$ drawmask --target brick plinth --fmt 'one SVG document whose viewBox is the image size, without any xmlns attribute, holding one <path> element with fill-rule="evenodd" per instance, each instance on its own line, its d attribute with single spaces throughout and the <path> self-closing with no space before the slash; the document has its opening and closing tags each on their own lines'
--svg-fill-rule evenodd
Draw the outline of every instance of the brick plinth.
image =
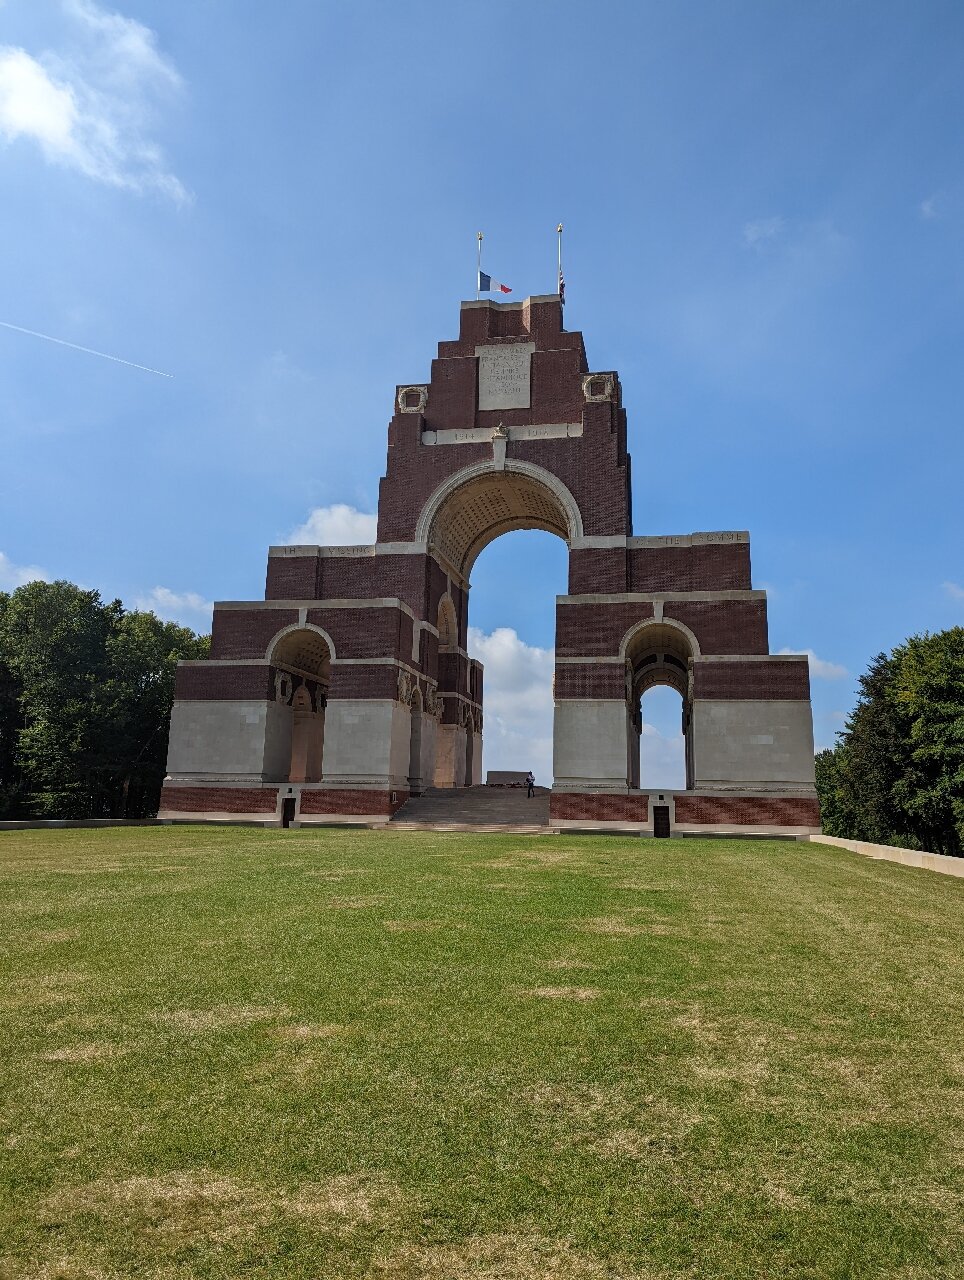
<svg viewBox="0 0 964 1280">
<path fill-rule="evenodd" d="M 278 787 L 253 788 L 243 787 L 183 787 L 164 785 L 160 805 L 161 810 L 183 813 L 260 813 L 273 815 L 277 810 Z"/>
<path fill-rule="evenodd" d="M 648 819 L 648 794 L 610 794 L 553 792 L 550 796 L 550 821 L 574 821 L 647 823 Z"/>
<path fill-rule="evenodd" d="M 303 790 L 301 797 L 300 811 L 302 815 L 379 815 L 390 816 L 410 798 L 407 790 L 392 791 L 371 789 L 325 788 L 316 790 Z M 392 800 L 393 793 L 397 799 Z"/>
<path fill-rule="evenodd" d="M 744 796 L 675 796 L 675 823 L 691 825 L 701 824 L 714 825 L 794 827 L 798 826 L 820 828 L 819 804 L 816 797 Z"/>
</svg>

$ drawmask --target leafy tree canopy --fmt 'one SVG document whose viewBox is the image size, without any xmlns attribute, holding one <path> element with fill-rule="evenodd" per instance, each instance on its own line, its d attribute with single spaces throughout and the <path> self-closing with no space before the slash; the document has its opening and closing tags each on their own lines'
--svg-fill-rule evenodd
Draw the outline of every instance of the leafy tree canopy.
<svg viewBox="0 0 964 1280">
<path fill-rule="evenodd" d="M 817 784 L 827 834 L 923 849 L 958 856 L 964 855 L 964 628 L 958 627 L 937 633 L 913 636 L 888 655 L 878 654 L 861 680 L 858 703 L 835 747 L 816 756 Z"/>
<path fill-rule="evenodd" d="M 142 817 L 156 812 L 165 768 L 169 722 L 177 661 L 207 657 L 210 640 L 149 613 L 126 611 L 118 599 L 105 604 L 98 594 L 63 581 L 26 583 L 11 595 L 0 595 L 0 817 Z"/>
</svg>

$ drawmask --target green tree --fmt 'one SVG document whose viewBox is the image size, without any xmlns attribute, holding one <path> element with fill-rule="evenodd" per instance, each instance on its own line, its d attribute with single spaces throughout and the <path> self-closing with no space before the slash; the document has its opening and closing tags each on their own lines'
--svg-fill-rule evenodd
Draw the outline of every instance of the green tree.
<svg viewBox="0 0 964 1280">
<path fill-rule="evenodd" d="M 4 625 L 11 597 L 5 593 L 0 593 L 0 819 L 12 817 L 18 813 L 20 806 L 21 776 L 16 756 L 19 733 L 23 725 L 19 683 L 8 662 L 2 640 Z"/>
<path fill-rule="evenodd" d="M 207 639 L 147 613 L 126 613 L 118 600 L 105 605 L 96 591 L 85 591 L 67 582 L 33 582 L 7 597 L 0 616 L 0 711 L 8 727 L 0 743 L 13 742 L 7 789 L 18 816 L 93 818 L 148 815 L 156 811 L 164 768 L 176 661 L 207 655 Z M 19 710 L 13 713 L 2 701 L 3 672 L 8 672 L 9 697 Z"/>
<path fill-rule="evenodd" d="M 817 784 L 825 832 L 838 836 L 923 849 L 959 856 L 964 855 L 964 627 L 912 637 L 888 655 L 878 654 L 861 680 L 857 705 L 835 747 L 816 757 Z"/>
<path fill-rule="evenodd" d="M 932 635 L 914 636 L 895 651 L 896 671 L 888 695 L 901 724 L 908 752 L 902 772 L 893 789 L 893 796 L 907 826 L 925 849 L 960 856 L 964 851 L 964 628 L 958 627 Z"/>
<path fill-rule="evenodd" d="M 165 770 L 176 667 L 180 659 L 200 659 L 208 656 L 210 640 L 174 623 L 163 622 L 150 612 L 132 612 L 122 615 L 106 640 L 109 675 L 101 694 L 103 723 L 108 735 L 103 745 L 102 767 L 109 782 L 112 816 L 141 816 L 156 813 Z"/>
</svg>

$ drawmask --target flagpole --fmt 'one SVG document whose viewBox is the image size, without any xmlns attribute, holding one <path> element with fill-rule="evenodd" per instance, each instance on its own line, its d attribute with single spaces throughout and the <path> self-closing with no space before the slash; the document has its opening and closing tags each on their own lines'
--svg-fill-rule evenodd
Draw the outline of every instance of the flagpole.
<svg viewBox="0 0 964 1280">
<path fill-rule="evenodd" d="M 477 234 L 478 247 L 477 262 L 477 283 L 476 300 L 480 300 L 480 293 L 481 259 L 483 234 L 480 230 Z"/>
<path fill-rule="evenodd" d="M 563 224 L 560 222 L 557 227 L 557 238 L 558 258 L 557 263 L 558 267 L 557 282 L 557 292 L 562 293 L 562 246 Z M 564 296 L 562 300 L 564 304 Z"/>
</svg>

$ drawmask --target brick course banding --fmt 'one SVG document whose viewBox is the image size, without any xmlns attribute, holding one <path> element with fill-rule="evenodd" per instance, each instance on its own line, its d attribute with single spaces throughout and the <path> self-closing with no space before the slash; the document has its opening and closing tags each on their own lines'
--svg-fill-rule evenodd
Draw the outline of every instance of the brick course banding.
<svg viewBox="0 0 964 1280">
<path fill-rule="evenodd" d="M 211 812 L 275 814 L 277 807 L 279 787 L 253 788 L 240 788 L 209 786 L 185 787 L 165 785 L 162 790 L 160 809 L 185 813 L 204 813 Z"/>
<path fill-rule="evenodd" d="M 705 797 L 677 795 L 675 799 L 675 824 L 684 824 L 795 827 L 820 827 L 819 803 L 815 797 L 746 796 L 721 797 L 709 796 Z"/>
<path fill-rule="evenodd" d="M 320 572 L 321 560 L 317 555 L 292 557 L 269 557 L 266 574 L 265 600 L 317 599 L 321 595 Z"/>
<path fill-rule="evenodd" d="M 648 809 L 649 799 L 647 795 L 637 793 L 622 795 L 612 794 L 552 792 L 550 798 L 550 821 L 574 821 L 647 823 L 649 814 Z"/>
<path fill-rule="evenodd" d="M 626 680 L 625 669 L 622 664 L 603 663 L 587 664 L 565 663 L 556 665 L 554 680 L 554 695 L 556 700 L 584 698 L 611 699 L 624 699 L 626 692 Z"/>
<path fill-rule="evenodd" d="M 693 667 L 694 683 L 694 698 L 725 699 L 810 700 L 809 665 L 804 661 L 788 661 L 775 658 L 771 661 L 738 662 L 696 662 Z"/>
<path fill-rule="evenodd" d="M 768 648 L 766 601 L 754 600 L 689 601 L 679 600 L 667 600 L 664 605 L 664 618 L 681 622 L 695 634 L 703 654 L 740 654 L 744 655 L 767 654 Z"/>
<path fill-rule="evenodd" d="M 628 590 L 635 593 L 710 590 L 715 591 L 751 589 L 750 551 L 748 542 L 659 548 L 631 548 L 628 552 Z"/>
<path fill-rule="evenodd" d="M 654 607 L 650 602 L 594 603 L 557 604 L 556 619 L 556 656 L 590 657 L 595 656 L 617 656 L 624 636 L 635 624 L 654 618 Z"/>
<path fill-rule="evenodd" d="M 175 683 L 175 699 L 181 701 L 224 700 L 249 700 L 268 699 L 273 697 L 273 669 L 266 663 L 255 665 L 223 665 L 214 663 L 178 666 Z"/>
<path fill-rule="evenodd" d="M 211 659 L 241 659 L 264 658 L 271 642 L 281 629 L 299 622 L 297 610 L 259 607 L 258 603 L 252 603 L 251 608 L 237 609 L 220 609 L 215 605 L 212 624 Z"/>
<path fill-rule="evenodd" d="M 315 790 L 304 790 L 301 795 L 300 813 L 304 815 L 378 815 L 391 816 L 409 797 L 409 791 L 401 790 L 395 792 L 396 800 L 392 802 L 392 792 L 387 790 L 347 789 L 326 788 Z"/>
</svg>

